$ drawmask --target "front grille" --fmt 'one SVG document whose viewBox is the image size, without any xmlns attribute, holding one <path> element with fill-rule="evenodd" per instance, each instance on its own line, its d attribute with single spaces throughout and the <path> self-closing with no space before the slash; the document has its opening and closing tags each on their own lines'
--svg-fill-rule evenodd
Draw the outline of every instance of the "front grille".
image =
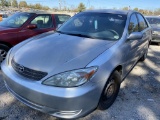
<svg viewBox="0 0 160 120">
<path fill-rule="evenodd" d="M 36 80 L 36 81 L 40 80 L 46 76 L 48 74 L 45 72 L 43 72 L 35 70 L 30 69 L 19 64 L 14 61 L 14 59 L 12 59 L 11 63 L 14 70 L 19 74 L 24 77 L 28 78 L 29 79 Z"/>
</svg>

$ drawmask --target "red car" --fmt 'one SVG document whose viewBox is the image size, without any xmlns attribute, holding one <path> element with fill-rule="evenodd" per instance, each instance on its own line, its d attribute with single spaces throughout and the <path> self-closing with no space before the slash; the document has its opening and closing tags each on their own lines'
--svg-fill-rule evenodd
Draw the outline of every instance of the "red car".
<svg viewBox="0 0 160 120">
<path fill-rule="evenodd" d="M 50 31 L 54 30 L 61 24 L 70 18 L 70 16 L 69 15 L 61 14 L 40 13 L 36 13 L 20 12 L 21 13 L 17 13 L 5 20 L 1 22 L 0 23 L 0 62 L 2 62 L 4 60 L 9 49 L 13 46 L 24 40 L 39 34 Z"/>
</svg>

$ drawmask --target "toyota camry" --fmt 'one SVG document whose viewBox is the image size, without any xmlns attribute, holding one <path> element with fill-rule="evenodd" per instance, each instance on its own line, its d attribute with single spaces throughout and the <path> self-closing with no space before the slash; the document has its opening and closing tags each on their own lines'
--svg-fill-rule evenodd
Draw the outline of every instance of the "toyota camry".
<svg viewBox="0 0 160 120">
<path fill-rule="evenodd" d="M 144 61 L 147 55 L 150 39 L 151 41 L 151 28 L 150 26 L 142 14 L 134 11 L 106 10 L 92 10 L 90 11 L 80 12 L 74 16 L 55 31 L 44 33 L 26 40 L 15 46 L 9 51 L 5 60 L 1 66 L 4 78 L 4 81 L 7 88 L 18 100 L 30 107 L 59 118 L 69 119 L 82 117 L 88 114 L 97 108 L 103 110 L 107 109 L 114 103 L 119 91 L 121 83 L 139 60 Z"/>
</svg>

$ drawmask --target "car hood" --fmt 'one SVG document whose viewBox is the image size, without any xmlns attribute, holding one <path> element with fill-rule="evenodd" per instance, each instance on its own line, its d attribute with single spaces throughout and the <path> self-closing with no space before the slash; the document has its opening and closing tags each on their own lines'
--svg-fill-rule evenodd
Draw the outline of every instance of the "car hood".
<svg viewBox="0 0 160 120">
<path fill-rule="evenodd" d="M 61 34 L 55 33 L 51 35 L 50 34 L 42 38 L 38 38 L 37 40 L 33 40 L 29 42 L 23 46 L 18 50 L 15 52 L 14 57 L 15 62 L 28 68 L 35 70 L 42 71 L 54 74 L 65 71 L 74 69 L 83 68 L 94 59 L 103 52 L 114 44 L 116 42 L 110 41 L 102 40 L 86 38 Z"/>
<path fill-rule="evenodd" d="M 0 26 L 0 33 L 3 33 L 12 32 L 13 31 L 14 33 L 17 28 L 13 28 L 5 27 Z"/>
</svg>

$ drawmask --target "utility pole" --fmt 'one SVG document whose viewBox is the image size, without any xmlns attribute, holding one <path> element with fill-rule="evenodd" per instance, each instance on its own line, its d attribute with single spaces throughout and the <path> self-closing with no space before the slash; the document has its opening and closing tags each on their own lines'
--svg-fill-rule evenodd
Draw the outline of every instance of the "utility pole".
<svg viewBox="0 0 160 120">
<path fill-rule="evenodd" d="M 61 12 L 61 0 L 59 0 L 59 8 Z"/>
<path fill-rule="evenodd" d="M 128 6 L 128 10 L 131 10 L 131 8 L 132 7 Z"/>
</svg>

